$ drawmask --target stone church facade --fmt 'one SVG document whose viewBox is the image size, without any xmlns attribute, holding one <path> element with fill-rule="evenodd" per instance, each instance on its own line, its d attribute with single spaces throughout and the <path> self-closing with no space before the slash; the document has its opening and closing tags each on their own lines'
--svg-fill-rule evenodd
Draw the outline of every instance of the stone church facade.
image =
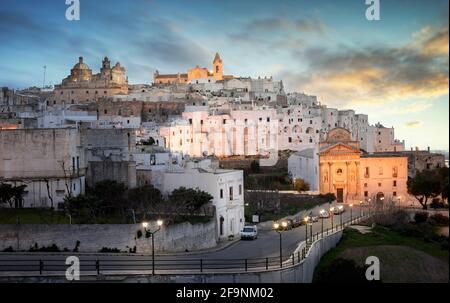
<svg viewBox="0 0 450 303">
<path fill-rule="evenodd" d="M 327 139 L 319 144 L 319 190 L 321 194 L 330 193 L 335 193 L 338 202 L 343 203 L 359 202 L 365 200 L 391 201 L 400 202 L 407 197 L 407 190 L 406 185 L 408 173 L 408 168 L 407 157 L 403 156 L 399 153 L 374 153 L 370 154 L 366 153 L 360 149 L 359 142 L 351 140 L 351 136 L 349 131 L 343 128 L 335 128 L 328 133 Z"/>
</svg>

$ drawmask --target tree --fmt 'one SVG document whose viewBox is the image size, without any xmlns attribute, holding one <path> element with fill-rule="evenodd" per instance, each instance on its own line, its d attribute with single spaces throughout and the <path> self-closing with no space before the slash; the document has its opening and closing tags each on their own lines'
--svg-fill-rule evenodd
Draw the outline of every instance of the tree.
<svg viewBox="0 0 450 303">
<path fill-rule="evenodd" d="M 173 190 L 169 197 L 170 203 L 174 203 L 180 205 L 190 214 L 192 214 L 200 209 L 204 205 L 212 200 L 214 198 L 210 194 L 204 191 L 197 189 L 181 187 L 180 188 Z"/>
<path fill-rule="evenodd" d="M 102 212 L 112 212 L 116 210 L 120 211 L 123 215 L 127 206 L 124 198 L 124 194 L 126 190 L 125 185 L 116 181 L 110 180 L 105 180 L 96 183 L 93 188 L 90 188 L 86 193 L 95 197 L 99 200 L 99 207 Z"/>
<path fill-rule="evenodd" d="M 13 189 L 11 184 L 4 183 L 0 183 L 0 203 L 6 203 L 10 204 L 10 208 L 11 206 L 10 202 L 13 196 Z"/>
<path fill-rule="evenodd" d="M 129 207 L 144 213 L 157 208 L 157 206 L 163 202 L 163 197 L 160 191 L 152 185 L 148 185 L 140 187 L 134 188 L 127 191 L 127 199 Z"/>
<path fill-rule="evenodd" d="M 12 187 L 12 200 L 14 201 L 15 207 L 16 208 L 22 208 L 23 206 L 23 196 L 25 193 L 25 187 L 26 189 L 27 185 L 17 185 L 19 186 Z"/>
<path fill-rule="evenodd" d="M 425 170 L 421 172 L 417 172 L 413 178 L 409 179 L 407 183 L 408 193 L 414 196 L 426 211 L 429 198 L 434 198 L 441 193 L 441 183 L 438 174 L 434 171 L 429 170 Z"/>
<path fill-rule="evenodd" d="M 21 208 L 23 205 L 23 196 L 25 193 L 25 189 L 28 185 L 22 185 L 14 186 L 10 184 L 5 183 L 1 183 L 0 186 L 0 203 L 8 203 L 10 207 L 11 208 L 15 207 L 16 208 Z"/>
<path fill-rule="evenodd" d="M 260 171 L 260 165 L 258 161 L 254 160 L 253 160 L 250 165 L 250 169 L 252 173 L 259 173 Z"/>
<path fill-rule="evenodd" d="M 293 186 L 295 190 L 300 192 L 304 191 L 308 191 L 310 190 L 310 186 L 309 183 L 305 182 L 304 180 L 299 178 L 300 179 L 294 179 L 294 183 Z"/>
<path fill-rule="evenodd" d="M 448 201 L 449 187 L 449 168 L 447 167 L 437 168 L 437 172 L 440 182 L 440 191 L 441 197 L 444 201 Z"/>
</svg>

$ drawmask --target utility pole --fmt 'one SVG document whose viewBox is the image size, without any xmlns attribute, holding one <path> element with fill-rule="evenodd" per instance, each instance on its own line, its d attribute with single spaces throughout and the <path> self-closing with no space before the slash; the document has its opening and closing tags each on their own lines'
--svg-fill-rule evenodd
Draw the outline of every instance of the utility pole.
<svg viewBox="0 0 450 303">
<path fill-rule="evenodd" d="M 47 66 L 45 64 L 43 67 L 44 71 L 43 80 L 43 84 L 42 88 L 45 88 L 45 82 L 46 74 L 46 70 Z"/>
</svg>

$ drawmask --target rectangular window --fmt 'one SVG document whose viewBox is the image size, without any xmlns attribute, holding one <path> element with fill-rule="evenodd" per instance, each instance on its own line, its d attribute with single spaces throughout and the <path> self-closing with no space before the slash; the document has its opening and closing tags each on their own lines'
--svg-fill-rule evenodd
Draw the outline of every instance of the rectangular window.
<svg viewBox="0 0 450 303">
<path fill-rule="evenodd" d="M 368 178 L 370 174 L 369 173 L 369 167 L 365 167 L 365 177 Z"/>
<path fill-rule="evenodd" d="M 233 188 L 231 185 L 229 188 L 229 192 L 230 200 L 233 200 Z"/>
<path fill-rule="evenodd" d="M 76 169 L 75 162 L 75 157 L 72 157 L 72 170 L 75 175 L 75 167 Z"/>
<path fill-rule="evenodd" d="M 239 195 L 242 195 L 242 184 L 239 184 Z"/>
<path fill-rule="evenodd" d="M 220 197 L 222 200 L 223 196 L 223 189 L 220 189 Z"/>
<path fill-rule="evenodd" d="M 288 142 L 291 143 L 292 143 L 292 137 L 288 137 Z"/>
<path fill-rule="evenodd" d="M 397 196 L 397 192 L 394 191 L 393 194 L 394 197 Z"/>
<path fill-rule="evenodd" d="M 80 167 L 79 156 L 77 156 L 76 158 L 77 170 L 78 175 L 79 173 Z"/>
<path fill-rule="evenodd" d="M 368 197 L 368 191 L 364 191 L 364 197 Z"/>
<path fill-rule="evenodd" d="M 397 181 L 395 179 L 393 182 L 393 186 L 396 187 L 397 185 Z"/>
</svg>

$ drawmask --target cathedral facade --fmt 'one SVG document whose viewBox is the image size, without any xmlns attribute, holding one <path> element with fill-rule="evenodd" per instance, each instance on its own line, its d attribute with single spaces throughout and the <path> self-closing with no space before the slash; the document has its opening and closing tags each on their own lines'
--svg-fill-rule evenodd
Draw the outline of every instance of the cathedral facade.
<svg viewBox="0 0 450 303">
<path fill-rule="evenodd" d="M 158 70 L 155 72 L 154 77 L 153 83 L 157 85 L 172 84 L 187 84 L 193 81 L 197 80 L 207 80 L 220 81 L 226 79 L 232 79 L 234 76 L 229 76 L 223 75 L 223 62 L 218 53 L 215 54 L 212 65 L 212 72 L 206 68 L 197 66 L 188 70 L 187 73 L 167 74 L 160 74 Z"/>
<path fill-rule="evenodd" d="M 118 61 L 112 68 L 109 58 L 105 57 L 102 62 L 102 66 L 99 74 L 93 74 L 91 69 L 84 61 L 83 57 L 79 57 L 79 62 L 72 68 L 69 76 L 63 79 L 61 85 L 55 85 L 54 96 L 49 101 L 49 105 L 66 104 L 75 104 L 96 101 L 103 97 L 107 97 L 119 94 L 128 94 L 128 82 L 124 67 L 122 67 Z"/>
<path fill-rule="evenodd" d="M 381 200 L 400 202 L 407 196 L 407 186 L 408 167 L 407 158 L 399 153 L 374 153 L 370 154 L 366 153 L 360 149 L 358 141 L 351 140 L 351 136 L 349 131 L 343 128 L 335 128 L 328 133 L 327 139 L 319 144 L 319 190 L 321 194 L 330 193 L 335 193 L 338 202 L 347 203 L 356 201 Z"/>
</svg>

